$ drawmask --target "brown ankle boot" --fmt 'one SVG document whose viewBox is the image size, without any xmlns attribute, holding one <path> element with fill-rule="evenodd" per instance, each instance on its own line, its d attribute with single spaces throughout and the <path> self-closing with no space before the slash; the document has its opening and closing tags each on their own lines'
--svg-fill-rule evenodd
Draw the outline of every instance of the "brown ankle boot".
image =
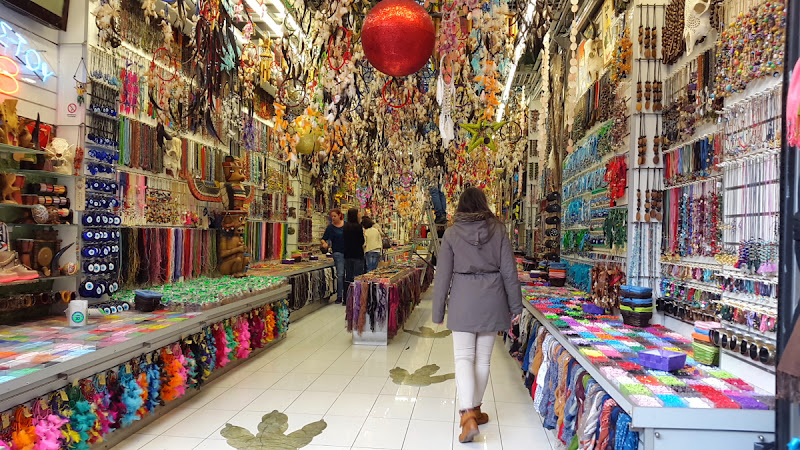
<svg viewBox="0 0 800 450">
<path fill-rule="evenodd" d="M 478 424 L 476 420 L 476 413 L 474 409 L 472 409 L 461 412 L 461 417 L 460 424 L 462 431 L 459 437 L 459 442 L 464 443 L 473 441 L 474 437 L 479 434 Z"/>
<path fill-rule="evenodd" d="M 482 412 L 481 409 L 481 405 L 476 406 L 474 410 L 476 414 L 476 421 L 478 425 L 482 425 L 488 423 L 489 419 L 489 418 L 488 414 Z"/>
</svg>

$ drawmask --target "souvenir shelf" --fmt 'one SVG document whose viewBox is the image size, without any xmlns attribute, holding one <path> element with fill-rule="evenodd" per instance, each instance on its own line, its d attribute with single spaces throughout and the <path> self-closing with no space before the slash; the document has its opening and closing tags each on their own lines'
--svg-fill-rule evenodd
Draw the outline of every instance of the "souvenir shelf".
<svg viewBox="0 0 800 450">
<path fill-rule="evenodd" d="M 101 377 L 101 386 L 107 375 L 144 360 L 185 340 L 204 339 L 212 334 L 210 329 L 234 318 L 252 317 L 255 312 L 263 312 L 264 307 L 279 311 L 285 307 L 285 299 L 290 290 L 288 286 L 282 285 L 269 291 L 244 297 L 234 302 L 210 310 L 197 313 L 166 313 L 162 311 L 151 313 L 131 312 L 116 318 L 90 320 L 89 328 L 96 329 L 94 335 L 85 329 L 74 329 L 67 327 L 66 318 L 52 318 L 41 327 L 36 324 L 22 324 L 16 327 L 0 327 L 0 335 L 9 336 L 19 333 L 26 336 L 16 340 L 28 347 L 33 343 L 41 344 L 40 359 L 47 362 L 24 369 L 11 376 L 0 375 L 0 381 L 4 394 L 0 402 L 0 411 L 7 411 L 37 398 L 57 395 L 64 390 L 69 391 L 71 385 Z M 118 443 L 170 409 L 192 397 L 198 391 L 187 387 L 186 394 L 175 398 L 164 406 L 153 409 L 143 416 L 141 422 L 120 428 L 111 435 L 105 437 L 108 442 Z M 274 337 L 266 343 L 261 342 L 241 353 L 237 361 L 246 360 L 254 352 L 284 338 L 288 325 L 288 310 L 285 317 L 276 317 L 283 322 L 271 331 Z M 73 336 L 73 342 L 91 336 L 83 344 L 75 343 L 60 350 L 57 343 L 48 344 L 48 339 L 61 328 L 65 328 L 63 332 Z M 196 376 L 206 381 L 218 376 L 237 363 L 230 363 L 223 368 L 211 366 L 211 371 Z M 58 359 L 48 359 L 47 351 L 60 351 Z M 117 330 L 122 325 L 128 332 L 121 333 Z M 23 352 L 12 356 L 24 358 Z"/>
</svg>

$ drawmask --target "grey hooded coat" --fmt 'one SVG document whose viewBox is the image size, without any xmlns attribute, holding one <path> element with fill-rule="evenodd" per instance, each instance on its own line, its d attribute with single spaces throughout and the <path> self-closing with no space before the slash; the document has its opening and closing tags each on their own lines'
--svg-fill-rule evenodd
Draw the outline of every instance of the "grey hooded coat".
<svg viewBox="0 0 800 450">
<path fill-rule="evenodd" d="M 510 328 L 510 315 L 522 313 L 521 289 L 510 241 L 502 224 L 495 220 L 455 222 L 444 234 L 440 251 L 437 257 L 434 292 L 433 319 L 435 323 L 443 322 L 446 306 L 449 310 L 447 327 L 453 331 L 470 332 L 488 332 L 505 331 Z"/>
</svg>

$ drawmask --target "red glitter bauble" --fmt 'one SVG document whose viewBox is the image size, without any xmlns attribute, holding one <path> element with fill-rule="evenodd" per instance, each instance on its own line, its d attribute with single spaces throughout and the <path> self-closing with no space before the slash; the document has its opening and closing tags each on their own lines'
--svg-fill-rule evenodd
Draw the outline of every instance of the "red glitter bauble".
<svg viewBox="0 0 800 450">
<path fill-rule="evenodd" d="M 411 0 L 383 0 L 368 12 L 363 25 L 361 36 L 363 49 L 367 59 L 376 69 L 385 74 L 398 77 L 415 73 L 426 64 L 430 57 L 434 47 L 435 35 L 433 21 L 423 7 Z"/>
</svg>

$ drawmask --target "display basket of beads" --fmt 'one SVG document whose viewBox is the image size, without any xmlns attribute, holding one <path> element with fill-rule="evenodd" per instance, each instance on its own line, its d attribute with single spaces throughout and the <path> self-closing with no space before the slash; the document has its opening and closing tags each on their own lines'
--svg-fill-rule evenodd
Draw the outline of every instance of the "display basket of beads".
<svg viewBox="0 0 800 450">
<path fill-rule="evenodd" d="M 650 288 L 624 285 L 620 287 L 621 291 L 621 296 L 624 297 L 634 299 L 652 299 L 652 289 Z"/>
<path fill-rule="evenodd" d="M 162 298 L 162 294 L 158 292 L 146 290 L 135 290 L 134 305 L 136 310 L 144 312 L 151 312 L 156 310 L 160 306 Z"/>
<path fill-rule="evenodd" d="M 640 328 L 649 326 L 649 323 L 652 317 L 652 312 L 639 312 L 631 311 L 621 307 L 621 312 L 624 324 L 631 326 Z"/>
<path fill-rule="evenodd" d="M 566 264 L 560 263 L 551 263 L 549 267 L 549 277 L 551 286 L 559 287 L 563 287 L 566 282 Z"/>
<path fill-rule="evenodd" d="M 719 360 L 720 352 L 719 348 L 707 343 L 695 339 L 693 342 L 694 355 L 693 356 L 696 361 L 701 364 L 715 366 L 719 364 Z"/>
<path fill-rule="evenodd" d="M 686 353 L 677 352 L 661 349 L 642 350 L 638 352 L 639 363 L 643 366 L 653 369 L 664 371 L 673 371 L 681 369 L 685 366 L 686 358 Z"/>
</svg>

